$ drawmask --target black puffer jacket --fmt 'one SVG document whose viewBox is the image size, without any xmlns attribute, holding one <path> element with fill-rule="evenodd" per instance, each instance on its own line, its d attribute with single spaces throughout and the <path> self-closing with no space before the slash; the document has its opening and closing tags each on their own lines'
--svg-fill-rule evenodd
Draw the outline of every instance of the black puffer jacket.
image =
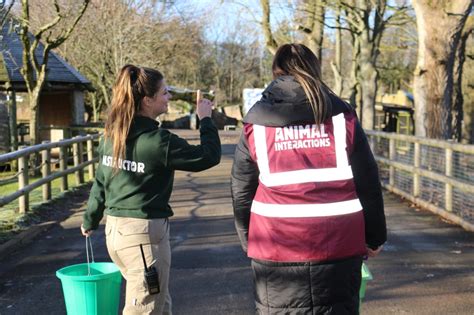
<svg viewBox="0 0 474 315">
<path fill-rule="evenodd" d="M 361 257 L 353 257 L 344 260 L 300 263 L 285 263 L 253 260 L 252 264 L 256 287 L 256 304 L 258 314 L 358 314 L 358 293 L 360 282 Z M 355 134 L 354 150 L 349 158 L 358 197 L 363 207 L 365 223 L 365 233 L 366 243 L 373 249 L 386 242 L 386 229 L 382 195 L 377 166 L 361 126 L 357 123 Z M 244 123 L 278 127 L 308 122 L 313 119 L 313 112 L 299 83 L 292 76 L 282 76 L 271 83 L 263 93 L 262 99 L 254 105 L 244 119 Z M 245 136 L 243 134 L 236 149 L 231 181 L 232 193 L 236 228 L 244 251 L 247 252 L 247 245 L 251 206 L 258 186 L 259 169 L 251 157 Z M 331 94 L 332 116 L 352 110 L 350 106 Z"/>
<path fill-rule="evenodd" d="M 264 315 L 312 315 L 316 314 L 347 315 L 358 314 L 359 304 L 359 291 L 361 280 L 361 268 L 362 260 L 359 256 L 354 258 L 331 262 L 285 263 L 252 260 L 252 268 L 254 272 L 256 313 Z"/>
</svg>

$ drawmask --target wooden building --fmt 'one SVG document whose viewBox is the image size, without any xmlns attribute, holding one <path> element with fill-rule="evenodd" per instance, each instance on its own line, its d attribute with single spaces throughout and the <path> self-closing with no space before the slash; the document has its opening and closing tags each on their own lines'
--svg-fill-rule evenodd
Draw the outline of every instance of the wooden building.
<svg viewBox="0 0 474 315">
<path fill-rule="evenodd" d="M 401 134 L 412 135 L 414 134 L 414 100 L 412 95 L 406 91 L 399 90 L 396 94 L 387 94 L 377 97 L 376 107 L 375 129 L 388 132 L 393 132 Z"/>
<path fill-rule="evenodd" d="M 55 53 L 50 51 L 47 69 L 46 83 L 40 96 L 39 113 L 40 131 L 40 139 L 54 141 L 64 138 L 63 128 L 85 124 L 84 92 L 92 89 L 91 82 L 82 75 L 73 67 Z M 15 95 L 16 105 L 16 117 L 17 123 L 20 127 L 20 133 L 25 134 L 29 127 L 30 112 L 25 82 L 20 72 L 22 64 L 22 53 L 23 49 L 21 41 L 18 35 L 14 30 L 15 26 L 14 22 L 6 22 L 2 28 L 0 36 L 0 95 L 0 101 L 5 103 Z M 40 44 L 36 52 L 37 57 L 41 61 L 41 55 L 44 47 Z"/>
</svg>

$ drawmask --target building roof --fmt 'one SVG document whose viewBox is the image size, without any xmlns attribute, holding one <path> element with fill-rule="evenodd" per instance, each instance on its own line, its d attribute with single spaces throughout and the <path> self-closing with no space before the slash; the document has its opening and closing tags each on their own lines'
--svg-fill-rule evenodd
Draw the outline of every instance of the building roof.
<svg viewBox="0 0 474 315">
<path fill-rule="evenodd" d="M 10 21 L 6 21 L 2 28 L 0 36 L 0 85 L 6 82 L 15 83 L 25 83 L 20 71 L 22 64 L 22 57 L 23 47 L 18 33 L 14 31 L 14 20 Z M 81 85 L 90 88 L 91 82 L 81 74 L 73 67 L 55 53 L 51 51 L 48 59 L 46 82 L 61 84 L 72 84 Z M 40 43 L 35 52 L 39 62 L 41 62 L 44 46 Z M 32 34 L 28 34 L 32 37 Z"/>
</svg>

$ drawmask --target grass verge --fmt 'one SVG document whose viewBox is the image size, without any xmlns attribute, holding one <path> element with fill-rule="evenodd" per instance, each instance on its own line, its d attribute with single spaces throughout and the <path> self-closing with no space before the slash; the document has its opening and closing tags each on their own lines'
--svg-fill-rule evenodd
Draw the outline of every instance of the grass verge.
<svg viewBox="0 0 474 315">
<path fill-rule="evenodd" d="M 69 194 L 82 187 L 89 185 L 89 182 L 78 185 L 75 180 L 75 174 L 68 174 L 68 180 L 69 190 L 64 192 L 60 192 L 61 178 L 56 179 L 51 182 L 51 188 L 52 200 L 45 202 L 42 199 L 42 187 L 39 187 L 29 193 L 29 199 L 30 209 L 25 215 L 18 212 L 19 207 L 17 199 L 0 208 L 0 243 L 6 242 L 14 235 L 24 230 L 29 226 L 47 220 L 48 216 L 55 216 L 54 211 L 63 211 L 57 208 L 62 206 L 58 205 L 58 201 L 62 200 L 66 201 Z M 5 196 L 17 191 L 19 183 L 15 182 L 0 186 L 0 195 Z M 30 184 L 41 178 L 41 177 L 30 178 Z M 90 179 L 86 170 L 84 173 L 85 180 Z"/>
</svg>

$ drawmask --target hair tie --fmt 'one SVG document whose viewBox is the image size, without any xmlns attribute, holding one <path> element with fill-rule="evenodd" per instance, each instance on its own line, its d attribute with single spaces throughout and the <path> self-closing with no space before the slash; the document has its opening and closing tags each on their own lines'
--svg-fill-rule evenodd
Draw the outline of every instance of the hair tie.
<svg viewBox="0 0 474 315">
<path fill-rule="evenodd" d="M 136 69 L 135 68 L 131 68 L 129 72 L 132 85 L 135 84 L 136 81 L 138 76 L 137 73 Z"/>
</svg>

